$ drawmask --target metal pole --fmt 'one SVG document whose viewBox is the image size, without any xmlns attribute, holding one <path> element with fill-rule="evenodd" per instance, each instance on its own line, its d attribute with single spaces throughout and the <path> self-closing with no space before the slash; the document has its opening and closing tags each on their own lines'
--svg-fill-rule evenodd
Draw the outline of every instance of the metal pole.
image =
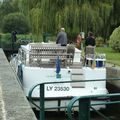
<svg viewBox="0 0 120 120">
<path fill-rule="evenodd" d="M 79 120 L 90 120 L 90 99 L 86 98 L 88 99 L 84 98 L 86 99 L 80 99 L 79 102 L 79 111 L 78 116 L 79 114 L 78 118 L 79 116 Z"/>
<path fill-rule="evenodd" d="M 40 84 L 40 110 L 39 119 L 41 120 L 45 120 L 45 113 L 44 102 L 45 102 L 44 99 L 45 101 L 44 96 L 44 84 Z"/>
</svg>

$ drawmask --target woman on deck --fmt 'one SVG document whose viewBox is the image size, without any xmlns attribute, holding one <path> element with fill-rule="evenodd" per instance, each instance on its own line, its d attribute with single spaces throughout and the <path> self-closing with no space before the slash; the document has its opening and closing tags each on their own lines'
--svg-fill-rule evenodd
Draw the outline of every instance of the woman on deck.
<svg viewBox="0 0 120 120">
<path fill-rule="evenodd" d="M 76 48 L 81 49 L 81 47 L 82 37 L 79 33 L 76 39 Z"/>
</svg>

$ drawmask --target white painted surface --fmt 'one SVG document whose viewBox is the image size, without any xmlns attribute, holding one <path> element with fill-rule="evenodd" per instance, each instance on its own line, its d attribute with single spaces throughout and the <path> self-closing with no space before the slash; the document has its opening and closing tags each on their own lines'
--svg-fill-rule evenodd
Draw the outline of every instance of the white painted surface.
<svg viewBox="0 0 120 120">
<path fill-rule="evenodd" d="M 83 70 L 84 78 L 84 80 L 96 80 L 98 81 L 89 82 L 85 82 L 85 87 L 83 88 L 72 88 L 71 84 L 69 83 L 68 83 L 50 84 L 45 86 L 45 96 L 48 97 L 57 97 L 74 96 L 86 95 L 95 94 L 105 94 L 107 92 L 106 89 L 106 81 L 99 81 L 99 79 L 105 79 L 106 77 L 106 69 L 104 68 L 97 68 L 93 69 L 86 67 L 85 67 L 81 70 Z M 62 69 L 60 73 L 61 74 L 61 78 L 56 78 L 56 74 L 55 69 L 51 68 L 45 68 L 31 67 L 27 67 L 23 66 L 23 81 L 24 89 L 27 96 L 29 91 L 34 85 L 41 83 L 48 82 L 66 81 L 72 81 L 71 73 L 73 71 L 70 69 Z M 39 95 L 39 93 L 37 89 L 39 89 L 38 87 L 34 93 L 34 97 L 38 97 Z M 58 88 L 56 87 L 63 87 L 61 88 L 65 90 L 54 90 Z M 80 84 L 80 82 L 76 83 L 79 84 Z M 80 70 L 77 71 L 80 72 Z M 71 72 L 67 72 L 70 71 L 72 71 Z M 69 90 L 66 90 L 67 89 Z"/>
<path fill-rule="evenodd" d="M 101 79 L 106 79 L 106 69 L 105 67 L 95 68 L 93 69 L 89 67 L 75 68 L 70 68 L 69 66 L 62 68 L 61 69 L 60 73 L 61 77 L 59 78 L 56 77 L 56 70 L 55 66 L 52 68 L 46 68 L 48 67 L 43 68 L 38 66 L 39 67 L 32 67 L 27 64 L 27 67 L 26 65 L 22 65 L 23 75 L 23 88 L 26 95 L 27 97 L 31 88 L 36 85 L 41 83 L 50 82 L 69 81 L 79 81 L 74 84 L 74 85 L 71 83 L 61 83 L 49 84 L 45 85 L 45 97 L 50 98 L 63 97 L 80 96 L 92 95 L 103 94 L 107 94 L 106 83 L 106 81 L 98 81 Z M 78 63 L 78 65 L 79 65 L 81 58 L 81 51 L 76 48 L 75 47 L 75 52 L 74 56 L 73 63 Z M 39 97 L 40 93 L 39 92 L 39 87 L 37 87 L 33 92 L 33 97 Z M 98 80 L 96 81 L 88 82 L 84 82 L 80 83 L 79 80 L 84 80 L 82 81 L 89 80 Z M 25 49 L 25 46 L 22 46 L 24 51 L 30 51 L 28 45 Z M 29 56 L 29 52 L 26 52 L 27 56 L 27 63 L 29 63 L 29 59 L 28 61 Z M 62 104 L 66 105 L 66 101 L 63 101 Z M 48 104 L 52 104 L 50 103 L 48 102 Z M 21 62 L 19 61 L 18 61 L 19 63 Z"/>
</svg>

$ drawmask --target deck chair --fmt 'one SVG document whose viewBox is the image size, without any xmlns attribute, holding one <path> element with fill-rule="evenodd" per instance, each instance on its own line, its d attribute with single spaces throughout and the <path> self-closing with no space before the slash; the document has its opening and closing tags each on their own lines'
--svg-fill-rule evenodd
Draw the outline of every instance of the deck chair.
<svg viewBox="0 0 120 120">
<path fill-rule="evenodd" d="M 85 53 L 85 66 L 91 66 L 93 62 L 95 54 L 95 47 L 93 46 L 86 46 Z M 89 62 L 90 62 L 90 63 L 89 64 Z"/>
<path fill-rule="evenodd" d="M 74 53 L 75 53 L 75 49 L 74 45 L 71 45 L 67 46 L 67 57 L 70 61 L 69 60 L 70 64 L 73 63 Z"/>
</svg>

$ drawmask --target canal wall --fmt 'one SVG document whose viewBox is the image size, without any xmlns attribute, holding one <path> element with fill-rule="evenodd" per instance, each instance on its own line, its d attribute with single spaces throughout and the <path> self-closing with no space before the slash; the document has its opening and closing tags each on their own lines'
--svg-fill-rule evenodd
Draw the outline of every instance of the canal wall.
<svg viewBox="0 0 120 120">
<path fill-rule="evenodd" d="M 0 120 L 37 120 L 34 113 L 31 108 L 21 88 L 17 80 L 17 78 L 10 65 L 5 55 L 4 54 L 3 50 L 0 47 Z"/>
<path fill-rule="evenodd" d="M 107 67 L 107 78 L 120 78 L 120 67 L 116 66 L 109 66 L 111 67 Z M 110 82 L 112 84 L 119 88 L 120 88 L 120 80 L 116 81 L 118 80 L 114 80 Z"/>
<path fill-rule="evenodd" d="M 109 82 L 107 82 L 107 88 L 110 94 L 111 93 L 120 93 L 120 80 L 113 80 Z M 107 78 L 120 78 L 120 67 L 116 66 L 109 66 L 111 67 L 107 67 Z M 120 104 L 113 104 L 111 105 L 107 105 L 107 107 L 110 113 L 111 111 L 113 113 L 114 112 L 116 114 L 120 113 Z M 112 102 L 113 101 L 120 101 L 120 96 L 118 97 L 112 97 L 110 98 Z"/>
</svg>

